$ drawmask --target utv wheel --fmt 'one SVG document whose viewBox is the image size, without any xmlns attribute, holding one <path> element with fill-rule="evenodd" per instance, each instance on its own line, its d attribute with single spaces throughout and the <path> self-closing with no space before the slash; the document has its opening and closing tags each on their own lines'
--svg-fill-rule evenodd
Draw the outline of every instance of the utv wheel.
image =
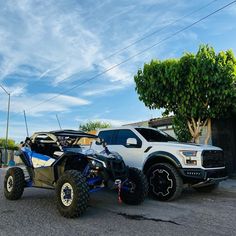
<svg viewBox="0 0 236 236">
<path fill-rule="evenodd" d="M 124 203 L 132 205 L 136 205 L 142 203 L 147 195 L 148 191 L 148 183 L 145 175 L 139 170 L 135 168 L 129 168 L 128 176 L 128 180 L 122 185 L 120 195 L 121 199 Z"/>
<path fill-rule="evenodd" d="M 200 192 L 207 193 L 211 192 L 217 189 L 219 185 L 219 183 L 215 183 L 213 184 L 201 187 L 193 187 L 196 191 Z"/>
<path fill-rule="evenodd" d="M 17 167 L 14 167 L 7 170 L 4 181 L 4 194 L 7 199 L 12 200 L 16 200 L 20 199 L 23 193 L 25 185 L 25 179 L 24 174 L 22 169 Z"/>
<path fill-rule="evenodd" d="M 61 215 L 68 218 L 72 218 L 77 217 L 84 213 L 87 207 L 89 199 L 89 189 L 85 179 L 83 175 L 79 172 L 75 170 L 69 170 L 64 173 L 59 179 L 57 183 L 56 190 L 57 207 Z"/>
<path fill-rule="evenodd" d="M 176 169 L 171 165 L 167 163 L 160 163 L 153 165 L 147 172 L 148 181 L 149 185 L 149 194 L 154 198 L 161 201 L 169 201 L 173 200 L 177 198 L 181 195 L 183 187 L 183 182 L 181 177 Z"/>
</svg>

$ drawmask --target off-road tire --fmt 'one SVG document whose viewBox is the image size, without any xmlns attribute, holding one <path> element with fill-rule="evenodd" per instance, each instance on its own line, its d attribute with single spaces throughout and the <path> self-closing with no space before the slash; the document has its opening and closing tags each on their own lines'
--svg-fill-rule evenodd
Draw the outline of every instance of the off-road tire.
<svg viewBox="0 0 236 236">
<path fill-rule="evenodd" d="M 25 180 L 24 173 L 22 169 L 17 167 L 14 167 L 7 170 L 4 180 L 4 194 L 7 199 L 12 200 L 16 200 L 20 199 L 24 191 L 25 184 Z"/>
<path fill-rule="evenodd" d="M 204 193 L 209 193 L 217 189 L 219 185 L 219 183 L 215 183 L 213 184 L 201 187 L 193 187 L 196 191 Z"/>
<path fill-rule="evenodd" d="M 128 173 L 128 180 L 129 182 L 134 185 L 134 189 L 131 191 L 126 190 L 128 189 L 123 189 L 121 188 L 120 196 L 122 201 L 127 204 L 132 205 L 136 205 L 141 204 L 144 200 L 148 193 L 148 183 L 145 175 L 139 170 L 135 168 L 129 168 Z M 126 183 L 129 184 L 128 182 Z"/>
<path fill-rule="evenodd" d="M 56 196 L 57 208 L 61 215 L 68 218 L 72 218 L 77 217 L 83 214 L 85 211 L 88 205 L 89 197 L 89 188 L 87 184 L 86 180 L 82 174 L 78 171 L 74 170 L 68 170 L 60 177 L 57 183 L 56 188 Z M 67 184 L 72 187 L 73 192 L 73 196 L 71 202 L 71 204 L 67 206 L 63 203 L 61 193 L 62 195 L 62 187 L 66 185 L 64 184 Z"/>
<path fill-rule="evenodd" d="M 183 181 L 180 175 L 175 167 L 170 164 L 166 163 L 158 163 L 152 166 L 151 166 L 147 172 L 147 176 L 149 185 L 149 195 L 155 199 L 161 201 L 171 201 L 177 198 L 181 195 L 183 187 Z"/>
</svg>

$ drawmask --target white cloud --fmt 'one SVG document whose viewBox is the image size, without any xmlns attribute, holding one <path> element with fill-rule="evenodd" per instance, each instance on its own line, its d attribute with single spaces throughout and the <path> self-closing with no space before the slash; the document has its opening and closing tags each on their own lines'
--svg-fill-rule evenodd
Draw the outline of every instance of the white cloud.
<svg viewBox="0 0 236 236">
<path fill-rule="evenodd" d="M 103 95 L 107 95 L 109 92 L 119 90 L 124 88 L 124 86 L 120 85 L 110 85 L 108 86 L 104 86 L 101 88 L 96 88 L 98 89 L 91 88 L 87 91 L 82 94 L 85 96 L 92 96 Z"/>
<path fill-rule="evenodd" d="M 108 61 L 104 61 L 102 64 L 102 68 L 103 66 L 104 70 L 108 70 L 106 73 L 106 75 L 109 81 L 112 82 L 120 82 L 123 86 L 126 85 L 128 86 L 129 85 L 133 83 L 133 77 L 130 71 L 129 73 L 128 70 L 123 69 L 123 67 L 116 66 L 116 64 L 117 64 L 123 60 L 118 61 L 117 59 L 115 63 L 114 59 L 113 62 Z"/>
<path fill-rule="evenodd" d="M 11 101 L 11 113 L 22 113 L 24 109 L 25 111 L 26 109 L 27 115 L 34 116 L 39 116 L 51 112 L 60 112 L 69 111 L 71 108 L 90 104 L 91 102 L 87 100 L 71 96 L 66 95 L 62 95 L 58 97 L 56 101 L 53 100 L 40 104 L 40 101 L 44 100 L 49 99 L 58 95 L 59 94 L 47 93 L 43 93 L 45 94 L 40 94 L 32 96 L 29 99 L 29 95 L 27 94 L 22 95 L 18 97 L 13 97 Z M 6 111 L 6 102 L 3 98 L 3 100 L 0 100 L 0 111 Z"/>
<path fill-rule="evenodd" d="M 100 47 L 100 42 L 96 35 L 86 29 L 82 24 L 80 16 L 75 8 L 71 12 L 67 12 L 60 8 L 56 1 L 39 2 L 35 8 L 35 2 L 29 1 L 10 1 L 5 4 L 5 8 L 0 10 L 1 15 L 0 20 L 4 24 L 1 24 L 0 30 L 1 40 L 0 38 L 1 46 L 0 53 L 4 55 L 4 59 L 0 67 L 0 77 L 1 79 L 8 75 L 19 71 L 19 66 L 23 64 L 31 65 L 41 72 L 39 78 L 46 75 L 55 78 L 55 85 L 61 81 L 84 69 L 88 69 L 96 60 L 96 54 Z"/>
<path fill-rule="evenodd" d="M 197 34 L 193 32 L 189 31 L 185 31 L 187 32 L 183 32 L 176 38 L 179 38 L 181 40 L 190 40 L 194 42 L 195 40 L 195 42 L 199 39 Z"/>
</svg>

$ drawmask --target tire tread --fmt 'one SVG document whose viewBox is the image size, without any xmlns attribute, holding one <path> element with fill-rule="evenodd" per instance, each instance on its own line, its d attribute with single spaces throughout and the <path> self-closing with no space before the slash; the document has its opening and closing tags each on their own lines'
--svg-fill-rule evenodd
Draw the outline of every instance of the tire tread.
<svg viewBox="0 0 236 236">
<path fill-rule="evenodd" d="M 87 208 L 89 199 L 89 188 L 87 184 L 86 180 L 82 174 L 79 171 L 75 170 L 68 170 L 59 178 L 56 189 L 57 205 L 57 207 L 62 216 L 69 218 L 73 218 L 78 217 L 84 213 Z M 73 189 L 75 195 L 76 193 L 76 201 L 71 203 L 74 206 L 70 206 L 66 211 L 62 206 L 60 194 L 61 190 L 61 186 L 66 182 L 70 182 L 74 186 Z"/>
<path fill-rule="evenodd" d="M 20 199 L 24 191 L 25 184 L 25 180 L 24 173 L 22 169 L 18 167 L 13 167 L 9 169 L 8 169 L 5 176 L 4 183 L 4 194 L 7 199 L 12 200 L 16 200 Z M 10 192 L 8 192 L 7 187 L 7 181 L 9 176 L 12 176 L 13 178 L 13 190 Z"/>
<path fill-rule="evenodd" d="M 137 205 L 142 203 L 145 199 L 148 193 L 148 182 L 145 175 L 142 172 L 142 171 L 136 168 L 132 167 L 130 167 L 129 170 L 129 176 L 131 176 L 136 179 L 139 185 L 138 188 L 139 188 L 139 192 L 135 195 L 124 193 L 121 192 L 121 198 L 124 203 L 131 205 Z"/>
</svg>

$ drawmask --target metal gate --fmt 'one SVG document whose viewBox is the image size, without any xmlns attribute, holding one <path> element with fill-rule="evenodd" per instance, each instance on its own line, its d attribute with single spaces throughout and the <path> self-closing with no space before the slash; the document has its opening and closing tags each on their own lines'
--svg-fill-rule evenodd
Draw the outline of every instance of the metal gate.
<svg viewBox="0 0 236 236">
<path fill-rule="evenodd" d="M 212 132 L 212 141 L 213 145 L 221 147 L 224 151 L 224 155 L 226 160 L 226 165 L 228 172 L 230 176 L 236 176 L 236 121 L 236 114 L 234 117 L 226 119 L 222 119 L 216 120 L 213 121 Z"/>
</svg>

